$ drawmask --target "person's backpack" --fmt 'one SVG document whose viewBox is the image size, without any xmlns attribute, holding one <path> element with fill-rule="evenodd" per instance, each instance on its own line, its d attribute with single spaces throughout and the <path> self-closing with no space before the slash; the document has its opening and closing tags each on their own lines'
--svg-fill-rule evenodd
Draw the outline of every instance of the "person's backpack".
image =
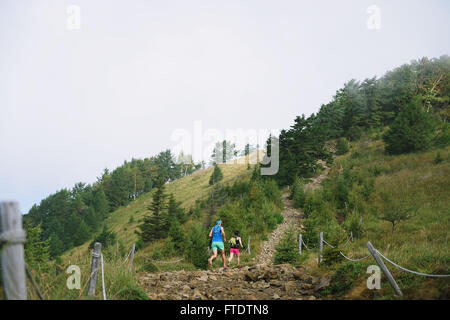
<svg viewBox="0 0 450 320">
<path fill-rule="evenodd" d="M 237 238 L 234 235 L 230 240 L 231 248 L 235 248 L 234 249 L 238 248 Z"/>
</svg>

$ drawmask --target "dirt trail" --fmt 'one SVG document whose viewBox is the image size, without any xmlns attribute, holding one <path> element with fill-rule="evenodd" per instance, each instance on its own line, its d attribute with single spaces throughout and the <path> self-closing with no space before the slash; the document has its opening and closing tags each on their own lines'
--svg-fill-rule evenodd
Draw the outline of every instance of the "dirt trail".
<svg viewBox="0 0 450 320">
<path fill-rule="evenodd" d="M 264 242 L 260 254 L 256 260 L 256 264 L 268 265 L 272 264 L 276 245 L 278 244 L 282 237 L 291 226 L 297 231 L 301 225 L 301 218 L 303 217 L 303 213 L 301 209 L 295 209 L 293 206 L 292 201 L 288 199 L 289 195 L 289 190 L 285 190 L 282 195 L 282 199 L 284 207 L 282 213 L 284 220 L 271 234 L 268 240 Z M 319 159 L 319 162 L 325 169 L 319 176 L 312 178 L 310 183 L 304 185 L 305 189 L 315 190 L 320 187 L 320 185 L 326 178 L 329 172 L 330 168 L 326 166 L 325 162 Z"/>
</svg>

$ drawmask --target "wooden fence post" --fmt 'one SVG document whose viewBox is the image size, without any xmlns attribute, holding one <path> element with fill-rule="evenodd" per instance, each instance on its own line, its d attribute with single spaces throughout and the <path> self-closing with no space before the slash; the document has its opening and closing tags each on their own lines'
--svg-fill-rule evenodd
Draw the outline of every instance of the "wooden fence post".
<svg viewBox="0 0 450 320">
<path fill-rule="evenodd" d="M 302 253 L 302 235 L 300 232 L 299 237 L 299 241 L 298 239 L 299 245 L 298 243 L 299 251 L 299 255 L 303 254 Z"/>
<path fill-rule="evenodd" d="M 102 246 L 100 242 L 95 242 L 94 246 L 94 250 L 92 254 L 92 260 L 91 271 L 88 290 L 88 296 L 95 296 L 96 285 L 97 281 L 97 277 L 99 269 L 99 265 L 101 253 L 101 248 Z"/>
<path fill-rule="evenodd" d="M 24 253 L 25 232 L 22 227 L 22 216 L 19 210 L 18 202 L 0 202 L 0 244 L 3 248 L 1 251 L 1 256 L 3 283 L 6 296 L 8 300 L 27 300 Z"/>
<path fill-rule="evenodd" d="M 132 270 L 134 256 L 135 250 L 135 243 L 133 243 L 131 251 L 130 259 L 129 268 L 130 273 Z"/>
<path fill-rule="evenodd" d="M 376 250 L 373 246 L 369 240 L 366 245 L 369 250 L 369 251 L 385 275 L 388 279 L 391 285 L 398 296 L 403 296 L 402 292 L 397 284 L 395 280 L 387 268 L 382 259 L 378 255 Z"/>
<path fill-rule="evenodd" d="M 319 237 L 319 242 L 318 259 L 318 264 L 319 266 L 322 261 L 322 257 L 323 245 L 323 232 L 320 232 Z"/>
</svg>

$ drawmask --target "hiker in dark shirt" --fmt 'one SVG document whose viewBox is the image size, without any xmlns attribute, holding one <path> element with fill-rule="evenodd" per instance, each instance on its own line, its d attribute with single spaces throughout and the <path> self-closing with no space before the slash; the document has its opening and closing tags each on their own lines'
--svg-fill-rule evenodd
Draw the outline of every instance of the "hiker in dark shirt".
<svg viewBox="0 0 450 320">
<path fill-rule="evenodd" d="M 228 261 L 229 265 L 230 264 L 232 260 L 234 255 L 236 255 L 237 261 L 237 265 L 238 267 L 240 262 L 239 257 L 239 247 L 243 248 L 241 238 L 239 235 L 239 231 L 235 231 L 235 235 L 230 239 L 230 255 Z"/>
</svg>

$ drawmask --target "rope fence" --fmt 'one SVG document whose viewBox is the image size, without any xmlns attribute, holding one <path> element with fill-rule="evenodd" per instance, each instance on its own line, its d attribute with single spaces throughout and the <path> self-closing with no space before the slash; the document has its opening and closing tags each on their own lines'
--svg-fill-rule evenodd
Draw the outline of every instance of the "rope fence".
<svg viewBox="0 0 450 320">
<path fill-rule="evenodd" d="M 149 257 L 142 254 L 138 255 L 149 261 L 157 263 L 168 264 L 180 262 L 184 260 L 184 257 L 180 258 L 181 259 L 171 261 L 167 261 L 157 260 L 150 258 Z"/>
<path fill-rule="evenodd" d="M 438 275 L 421 273 L 416 271 L 410 270 L 399 265 L 389 259 L 383 255 L 380 251 L 376 250 L 379 255 L 391 264 L 404 271 L 414 274 L 427 277 L 450 277 L 450 275 Z"/>
<path fill-rule="evenodd" d="M 355 262 L 361 261 L 371 256 L 370 254 L 364 257 L 357 259 L 352 259 L 346 256 L 341 252 L 343 251 L 339 251 L 340 254 L 346 259 L 350 261 Z"/>
<path fill-rule="evenodd" d="M 366 244 L 369 251 L 369 254 L 360 258 L 351 258 L 347 256 L 340 250 L 339 250 L 339 254 L 344 258 L 349 261 L 354 262 L 358 262 L 366 259 L 372 256 L 378 265 L 385 275 L 398 296 L 402 296 L 403 294 L 397 284 L 391 273 L 383 262 L 383 259 L 403 271 L 411 273 L 420 276 L 436 278 L 445 278 L 450 277 L 450 275 L 442 274 L 428 274 L 415 271 L 406 268 L 399 265 L 388 258 L 379 251 L 373 247 L 369 240 Z M 319 232 L 319 242 L 317 247 L 313 247 L 309 248 L 304 241 L 301 234 L 299 234 L 299 240 L 298 238 L 299 248 L 299 254 L 301 255 L 302 251 L 302 247 L 306 248 L 309 251 L 313 249 L 318 249 L 318 265 L 320 266 L 322 261 L 322 257 L 323 245 L 324 244 L 333 249 L 340 249 L 327 242 L 323 237 L 323 232 Z M 353 242 L 353 235 L 354 234 L 350 233 L 350 237 L 347 238 L 347 241 L 339 248 L 344 248 L 351 242 Z"/>
</svg>

